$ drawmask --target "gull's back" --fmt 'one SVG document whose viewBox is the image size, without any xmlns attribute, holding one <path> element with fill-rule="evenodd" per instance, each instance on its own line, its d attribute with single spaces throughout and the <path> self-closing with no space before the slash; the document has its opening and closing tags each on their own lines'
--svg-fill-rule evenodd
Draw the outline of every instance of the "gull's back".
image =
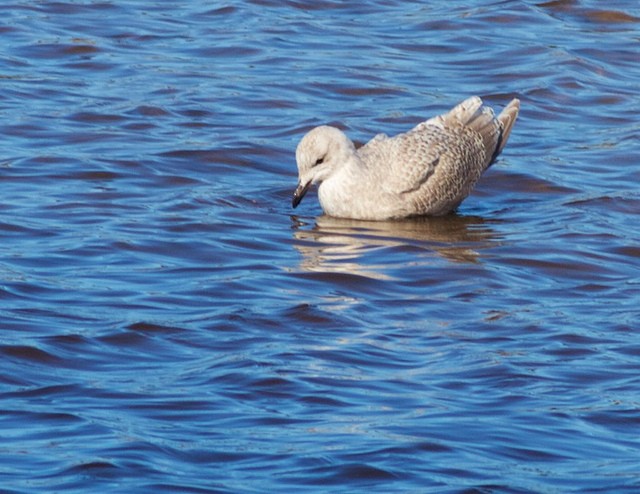
<svg viewBox="0 0 640 494">
<path fill-rule="evenodd" d="M 469 194 L 482 174 L 494 161 L 505 146 L 519 111 L 519 100 L 513 99 L 497 118 L 491 108 L 484 106 L 480 98 L 472 97 L 459 104 L 449 112 L 421 123 L 408 132 L 389 138 L 383 135 L 377 136 L 357 151 L 364 170 L 361 177 L 368 183 L 368 190 L 378 195 L 380 216 L 399 217 L 422 215 L 442 215 L 454 210 Z M 369 214 L 373 219 L 377 219 L 374 211 Z M 393 207 L 384 201 L 395 203 Z"/>
</svg>

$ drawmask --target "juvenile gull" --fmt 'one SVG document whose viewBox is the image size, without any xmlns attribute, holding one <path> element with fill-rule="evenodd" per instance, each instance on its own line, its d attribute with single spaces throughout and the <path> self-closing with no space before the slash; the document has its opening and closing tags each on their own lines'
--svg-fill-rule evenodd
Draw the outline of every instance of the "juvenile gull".
<svg viewBox="0 0 640 494">
<path fill-rule="evenodd" d="M 519 112 L 519 99 L 513 99 L 498 116 L 477 97 L 473 96 L 462 102 L 447 113 L 422 122 L 408 132 L 392 137 L 380 134 L 357 150 L 351 140 L 339 129 L 328 126 L 316 127 L 304 136 L 297 148 L 295 155 L 300 178 L 291 203 L 295 209 L 312 184 L 319 184 L 318 195 L 322 209 L 329 216 L 367 220 L 381 220 L 423 215 L 443 215 L 456 209 L 469 194 L 482 174 L 496 159 L 506 144 Z"/>
</svg>

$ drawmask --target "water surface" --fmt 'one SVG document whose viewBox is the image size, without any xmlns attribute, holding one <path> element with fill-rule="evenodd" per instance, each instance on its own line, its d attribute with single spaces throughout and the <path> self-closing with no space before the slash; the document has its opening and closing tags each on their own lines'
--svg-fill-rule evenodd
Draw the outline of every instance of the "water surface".
<svg viewBox="0 0 640 494">
<path fill-rule="evenodd" d="M 368 2 L 243 0 L 232 4 L 113 1 L 59 2 L 44 1 L 7 3 L 0 21 L 0 187 L 0 313 L 3 331 L 0 340 L 0 488 L 5 492 L 358 492 L 499 493 L 636 492 L 640 487 L 640 336 L 640 233 L 637 226 L 640 207 L 640 64 L 640 10 L 634 1 L 557 0 L 551 1 Z M 523 108 L 505 152 L 454 216 L 396 222 L 358 222 L 324 217 L 312 192 L 294 213 L 289 204 L 296 180 L 294 149 L 303 132 L 323 122 L 339 126 L 360 143 L 381 132 L 394 135 L 474 94 L 498 108 L 519 96 Z"/>
</svg>

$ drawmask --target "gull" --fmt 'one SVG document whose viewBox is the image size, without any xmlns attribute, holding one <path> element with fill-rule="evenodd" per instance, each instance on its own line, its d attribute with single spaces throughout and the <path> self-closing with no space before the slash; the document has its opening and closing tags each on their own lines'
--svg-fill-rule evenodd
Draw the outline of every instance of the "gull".
<svg viewBox="0 0 640 494">
<path fill-rule="evenodd" d="M 319 126 L 308 132 L 297 146 L 296 153 L 299 181 L 292 200 L 292 206 L 296 208 L 312 185 L 317 183 L 319 201 L 325 215 L 360 220 L 381 220 L 398 219 L 415 216 L 441 216 L 455 210 L 470 193 L 482 174 L 496 159 L 506 145 L 520 108 L 519 99 L 513 99 L 498 116 L 476 96 L 471 96 L 446 113 L 422 122 L 407 132 L 390 137 L 380 133 L 359 149 L 341 130 L 330 126 Z"/>
</svg>

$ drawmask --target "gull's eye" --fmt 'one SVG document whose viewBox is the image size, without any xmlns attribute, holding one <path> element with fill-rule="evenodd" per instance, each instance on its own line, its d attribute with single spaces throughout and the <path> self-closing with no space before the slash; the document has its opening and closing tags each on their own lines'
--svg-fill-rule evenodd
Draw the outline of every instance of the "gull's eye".
<svg viewBox="0 0 640 494">
<path fill-rule="evenodd" d="M 314 167 L 319 165 L 322 164 L 325 158 L 324 156 L 319 158 L 318 158 L 314 164 Z"/>
</svg>

